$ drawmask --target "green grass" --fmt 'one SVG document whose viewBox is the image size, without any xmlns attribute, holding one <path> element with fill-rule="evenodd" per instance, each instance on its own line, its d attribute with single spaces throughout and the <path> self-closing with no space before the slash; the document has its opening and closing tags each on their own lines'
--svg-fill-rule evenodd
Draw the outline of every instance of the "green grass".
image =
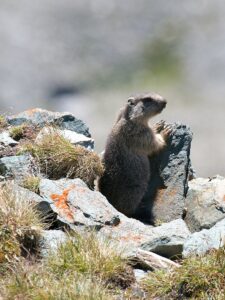
<svg viewBox="0 0 225 300">
<path fill-rule="evenodd" d="M 23 124 L 18 126 L 12 127 L 9 131 L 10 135 L 14 140 L 19 141 L 20 139 L 24 137 L 24 133 L 27 127 L 27 125 Z"/>
<path fill-rule="evenodd" d="M 204 300 L 208 299 L 213 300 L 223 300 L 225 293 L 225 247 L 215 250 L 202 257 L 191 257 L 184 260 L 181 267 L 173 270 L 161 271 L 153 272 L 149 274 L 148 278 L 143 281 L 143 286 L 151 297 L 165 297 L 162 299 L 200 299 Z"/>
<path fill-rule="evenodd" d="M 56 299 L 78 299 L 83 300 L 88 299 L 93 300 L 100 299 L 104 300 L 113 299 L 113 295 L 119 295 L 123 289 L 130 286 L 134 282 L 134 277 L 130 267 L 128 267 L 125 260 L 121 257 L 121 253 L 114 242 L 107 240 L 98 238 L 95 232 L 90 232 L 82 236 L 77 234 L 69 235 L 66 243 L 59 246 L 58 250 L 50 253 L 48 257 L 38 260 L 30 261 L 21 257 L 16 260 L 10 262 L 10 267 L 0 279 L 0 298 L 7 299 L 21 299 L 38 300 L 47 299 L 51 300 Z"/>
<path fill-rule="evenodd" d="M 102 175 L 103 171 L 103 166 L 99 157 L 96 153 L 90 151 L 79 145 L 74 146 L 66 139 L 56 131 L 49 134 L 45 135 L 38 143 L 28 143 L 22 146 L 18 154 L 25 152 L 30 152 L 36 159 L 39 164 L 41 172 L 45 174 L 52 179 L 59 179 L 64 177 L 71 178 L 79 178 L 86 182 L 89 187 L 94 187 L 94 181 L 97 177 Z"/>
<path fill-rule="evenodd" d="M 59 279 L 45 264 L 34 265 L 28 264 L 23 261 L 20 262 L 15 264 L 10 274 L 3 279 L 0 279 L 0 297 L 6 300 L 19 299 L 28 300 L 75 300 L 73 299 L 82 300 L 108 300 L 112 299 L 108 291 L 102 286 L 100 282 L 96 282 L 88 278 L 75 273 L 72 274 L 67 272 L 63 273 Z"/>
<path fill-rule="evenodd" d="M 123 288 L 130 286 L 134 279 L 133 274 L 118 250 L 116 244 L 109 240 L 102 239 L 102 240 L 96 237 L 96 233 L 93 232 L 87 233 L 83 236 L 76 235 L 74 239 L 70 239 L 59 247 L 57 254 L 52 254 L 49 259 L 48 263 L 54 274 L 58 274 L 59 279 L 65 272 L 70 273 L 78 273 L 93 278 L 97 277 L 100 281 L 105 282 L 106 285 L 119 286 Z"/>
</svg>

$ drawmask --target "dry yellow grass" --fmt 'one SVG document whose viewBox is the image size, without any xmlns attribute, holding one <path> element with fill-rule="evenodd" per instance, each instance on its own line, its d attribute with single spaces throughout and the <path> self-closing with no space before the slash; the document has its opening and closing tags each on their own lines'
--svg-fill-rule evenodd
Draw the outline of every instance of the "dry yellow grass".
<svg viewBox="0 0 225 300">
<path fill-rule="evenodd" d="M 0 185 L 0 270 L 4 267 L 4 263 L 7 263 L 17 259 L 15 258 L 21 255 L 27 255 L 38 250 L 39 235 L 41 230 L 45 227 L 38 213 L 35 209 L 36 204 L 24 198 L 18 190 L 16 190 L 12 183 L 8 182 L 10 183 Z"/>
<path fill-rule="evenodd" d="M 35 176 L 31 175 L 27 175 L 29 176 L 24 177 L 23 181 L 21 182 L 21 186 L 22 186 L 27 189 L 33 192 L 38 193 L 39 193 L 39 187 L 40 181 L 40 177 Z"/>
<path fill-rule="evenodd" d="M 63 177 L 72 178 L 79 178 L 86 182 L 89 187 L 94 187 L 94 181 L 97 177 L 102 175 L 103 171 L 103 166 L 99 157 L 96 153 L 90 151 L 81 146 L 77 145 L 75 146 L 73 145 L 56 131 L 44 136 L 38 143 L 34 144 L 28 143 L 23 146 L 19 153 L 25 152 L 29 152 L 35 157 L 39 164 L 42 172 L 52 179 L 59 179 Z"/>
</svg>

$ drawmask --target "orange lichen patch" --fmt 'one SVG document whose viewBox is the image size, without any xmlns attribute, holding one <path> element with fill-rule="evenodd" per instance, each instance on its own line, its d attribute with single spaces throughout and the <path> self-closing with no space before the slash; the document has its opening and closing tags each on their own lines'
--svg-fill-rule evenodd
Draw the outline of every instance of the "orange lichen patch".
<svg viewBox="0 0 225 300">
<path fill-rule="evenodd" d="M 67 217 L 69 221 L 73 221 L 73 214 L 68 204 L 68 195 L 70 191 L 74 188 L 74 186 L 68 187 L 70 188 L 65 189 L 61 195 L 57 194 L 53 194 L 51 195 L 51 199 L 53 200 L 55 205 L 63 215 Z"/>
<path fill-rule="evenodd" d="M 139 235 L 127 235 L 129 236 L 124 236 L 120 238 L 120 240 L 125 241 L 129 241 L 140 242 L 142 239 L 143 238 Z"/>
<path fill-rule="evenodd" d="M 223 197 L 223 201 L 225 201 L 225 194 Z"/>
</svg>

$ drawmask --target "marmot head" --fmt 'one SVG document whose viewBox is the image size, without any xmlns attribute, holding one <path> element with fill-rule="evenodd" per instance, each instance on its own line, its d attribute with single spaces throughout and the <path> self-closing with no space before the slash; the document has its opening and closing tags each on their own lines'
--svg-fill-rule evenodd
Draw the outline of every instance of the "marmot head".
<svg viewBox="0 0 225 300">
<path fill-rule="evenodd" d="M 145 94 L 139 95 L 132 97 L 128 99 L 126 107 L 124 112 L 125 114 L 125 118 L 128 119 L 135 121 L 148 121 L 148 119 L 160 113 L 165 107 L 167 102 L 166 101 L 163 97 L 157 94 L 153 93 L 149 93 Z"/>
</svg>

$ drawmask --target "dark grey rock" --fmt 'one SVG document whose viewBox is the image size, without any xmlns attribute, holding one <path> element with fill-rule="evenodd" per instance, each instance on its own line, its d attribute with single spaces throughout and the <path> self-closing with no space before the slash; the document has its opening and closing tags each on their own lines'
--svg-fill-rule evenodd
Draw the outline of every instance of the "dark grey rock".
<svg viewBox="0 0 225 300">
<path fill-rule="evenodd" d="M 183 246 L 183 254 L 182 252 L 183 257 L 187 257 L 193 255 L 203 255 L 210 250 L 215 249 L 219 249 L 219 248 L 224 246 L 225 244 L 225 219 L 223 219 L 210 229 L 203 229 L 202 231 L 193 233 L 193 234 L 188 237 Z"/>
<path fill-rule="evenodd" d="M 20 125 L 24 123 L 31 123 L 40 127 L 44 127 L 44 126 L 52 124 L 57 126 L 62 129 L 67 129 L 84 135 L 88 137 L 90 137 L 89 129 L 88 128 L 84 122 L 78 119 L 73 115 L 69 113 L 66 113 L 52 112 L 42 109 L 37 108 L 35 109 L 31 109 L 15 115 L 7 117 L 7 121 L 12 125 Z"/>
<path fill-rule="evenodd" d="M 21 179 L 25 176 L 36 173 L 35 172 L 35 168 L 33 160 L 31 156 L 27 154 L 24 155 L 4 157 L 0 159 L 0 175 L 4 176 L 6 178 L 10 178 Z"/>
<path fill-rule="evenodd" d="M 185 202 L 186 209 L 187 211 L 186 215 L 185 220 L 191 232 L 199 231 L 202 229 L 208 229 L 215 225 L 219 221 L 225 218 L 225 177 L 217 176 L 211 179 L 198 178 L 193 180 L 189 182 L 189 188 Z"/>
<path fill-rule="evenodd" d="M 182 218 L 184 210 L 184 203 L 188 185 L 188 179 L 193 176 L 193 171 L 191 167 L 190 156 L 190 151 L 192 138 L 192 134 L 189 127 L 185 125 L 177 123 L 171 124 L 174 130 L 167 142 L 167 147 L 159 155 L 150 158 L 150 168 L 151 176 L 147 192 L 143 200 L 137 213 L 137 217 L 146 219 L 148 221 L 155 223 L 169 222 L 176 219 Z"/>
</svg>

